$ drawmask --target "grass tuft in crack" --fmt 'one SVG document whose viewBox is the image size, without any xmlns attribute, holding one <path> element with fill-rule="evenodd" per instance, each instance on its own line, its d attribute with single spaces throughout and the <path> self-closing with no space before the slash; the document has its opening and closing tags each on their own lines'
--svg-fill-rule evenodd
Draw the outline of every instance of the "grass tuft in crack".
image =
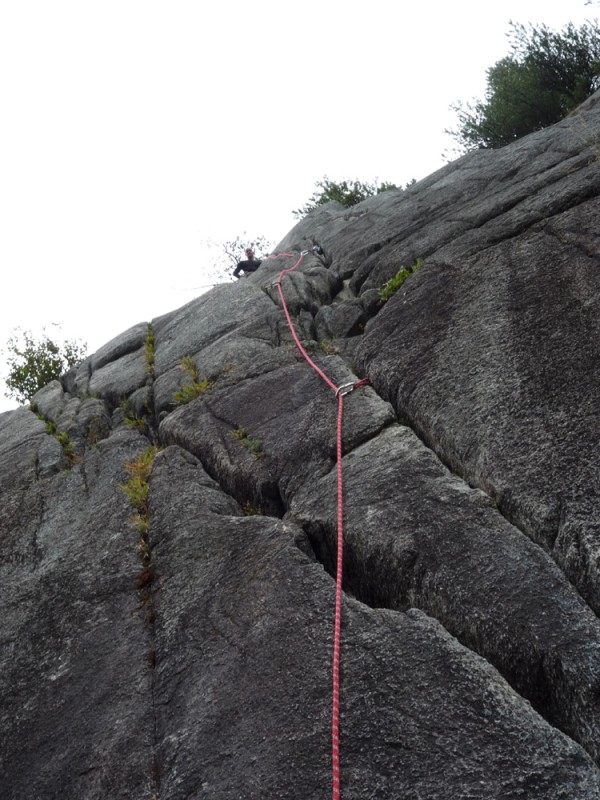
<svg viewBox="0 0 600 800">
<path fill-rule="evenodd" d="M 379 290 L 380 300 L 384 302 L 392 297 L 409 277 L 420 268 L 423 263 L 423 259 L 419 258 L 414 265 L 408 268 L 402 266 L 395 276 L 385 283 Z"/>
<path fill-rule="evenodd" d="M 255 439 L 249 435 L 245 428 L 238 426 L 231 433 L 232 438 L 234 439 L 256 457 L 260 458 L 264 456 L 262 449 L 262 441 Z"/>
<path fill-rule="evenodd" d="M 147 448 L 136 460 L 125 463 L 125 468 L 130 477 L 126 484 L 120 484 L 120 488 L 124 491 L 135 512 L 130 519 L 140 536 L 138 544 L 138 550 L 145 565 L 150 561 L 150 552 L 148 536 L 149 530 L 148 503 L 148 494 L 149 488 L 148 481 L 158 449 L 154 446 Z"/>
<path fill-rule="evenodd" d="M 191 382 L 182 386 L 173 396 L 174 402 L 178 405 L 186 404 L 196 399 L 214 387 L 214 383 L 207 378 L 200 378 L 196 365 L 192 357 L 186 355 L 181 362 L 181 368 L 190 378 Z"/>
</svg>

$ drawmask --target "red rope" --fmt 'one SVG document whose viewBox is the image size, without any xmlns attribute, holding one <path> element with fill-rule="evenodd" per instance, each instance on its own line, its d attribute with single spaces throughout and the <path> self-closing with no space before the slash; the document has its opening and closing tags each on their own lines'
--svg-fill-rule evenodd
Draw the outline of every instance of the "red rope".
<svg viewBox="0 0 600 800">
<path fill-rule="evenodd" d="M 343 494 L 342 471 L 342 450 L 343 394 L 338 392 L 337 444 L 336 448 L 337 462 L 337 548 L 335 605 L 332 677 L 332 800 L 339 800 L 340 796 L 339 733 L 340 699 L 340 670 L 342 594 L 343 554 Z"/>
<path fill-rule="evenodd" d="M 291 272 L 297 268 L 305 257 L 302 252 L 296 262 L 292 267 L 281 271 L 277 283 L 277 287 L 287 321 L 296 345 L 305 359 L 313 369 L 327 384 L 333 391 L 337 391 L 337 387 L 317 365 L 313 361 L 309 356 L 301 343 L 293 325 L 282 290 L 281 283 L 282 277 L 286 274 Z M 282 255 L 294 257 L 297 254 L 279 254 Z"/>
<path fill-rule="evenodd" d="M 337 466 L 337 546 L 335 603 L 332 672 L 332 800 L 340 800 L 340 679 L 341 645 L 342 587 L 343 565 L 343 479 L 342 470 L 343 430 L 343 406 L 345 392 L 369 383 L 368 379 L 363 379 L 339 389 L 331 380 L 312 360 L 301 343 L 294 327 L 282 290 L 281 283 L 283 276 L 295 270 L 303 260 L 305 253 L 285 253 L 269 257 L 274 258 L 284 256 L 298 258 L 292 267 L 281 271 L 278 278 L 277 286 L 282 305 L 289 327 L 297 347 L 310 366 L 336 394 L 338 401 L 336 456 Z"/>
</svg>

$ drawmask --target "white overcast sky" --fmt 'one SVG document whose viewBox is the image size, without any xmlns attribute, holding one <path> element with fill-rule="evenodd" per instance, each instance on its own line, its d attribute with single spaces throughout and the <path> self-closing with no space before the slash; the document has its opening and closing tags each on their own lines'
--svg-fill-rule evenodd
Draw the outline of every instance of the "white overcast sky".
<svg viewBox="0 0 600 800">
<path fill-rule="evenodd" d="M 388 180 L 400 184 L 427 176 L 445 163 L 443 155 L 454 143 L 443 131 L 456 123 L 450 104 L 484 96 L 486 69 L 508 53 L 509 20 L 560 27 L 598 16 L 598 5 L 578 0 L 452 0 L 407 3 L 389 0 L 304 0 L 303 4 L 271 0 L 212 2 L 190 0 L 4 0 L 0 1 L 0 348 L 16 326 L 35 331 L 59 322 L 63 336 L 87 341 L 90 353 L 130 326 L 176 308 L 202 292 L 213 256 L 204 242 L 231 239 L 245 231 L 279 241 L 295 223 L 291 211 L 306 202 L 320 177 Z M 16 405 L 0 396 L 0 411 Z"/>
</svg>

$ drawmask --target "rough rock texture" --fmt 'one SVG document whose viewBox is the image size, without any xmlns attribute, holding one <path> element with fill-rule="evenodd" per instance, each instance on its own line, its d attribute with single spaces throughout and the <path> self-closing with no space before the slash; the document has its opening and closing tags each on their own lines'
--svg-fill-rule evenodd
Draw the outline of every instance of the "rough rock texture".
<svg viewBox="0 0 600 800">
<path fill-rule="evenodd" d="M 302 220 L 277 247 L 279 253 L 321 246 L 281 281 L 296 328 L 310 356 L 338 387 L 364 376 L 372 383 L 344 397 L 345 590 L 343 618 L 341 775 L 343 799 L 600 799 L 600 518 L 599 504 L 600 364 L 600 97 L 599 93 L 565 121 L 500 150 L 467 155 L 405 191 L 384 193 L 348 210 L 331 203 Z M 277 255 L 240 283 L 222 285 L 169 315 L 134 326 L 35 397 L 31 407 L 0 415 L 0 795 L 10 800 L 124 798 L 155 800 L 266 798 L 315 799 L 330 795 L 331 660 L 336 538 L 336 395 L 302 359 L 289 331 L 274 281 L 295 259 Z M 138 517 L 124 489 L 134 460 L 156 446 Z M 423 263 L 385 304 L 378 287 L 421 258 Z"/>
</svg>

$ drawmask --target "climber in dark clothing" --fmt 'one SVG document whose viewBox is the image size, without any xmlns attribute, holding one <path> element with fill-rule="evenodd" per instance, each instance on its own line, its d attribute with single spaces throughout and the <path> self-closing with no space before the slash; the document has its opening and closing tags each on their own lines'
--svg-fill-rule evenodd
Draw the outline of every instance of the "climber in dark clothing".
<svg viewBox="0 0 600 800">
<path fill-rule="evenodd" d="M 235 278 L 240 278 L 240 272 L 251 273 L 257 270 L 261 264 L 261 260 L 256 260 L 254 252 L 250 247 L 245 249 L 246 260 L 239 261 L 233 273 Z"/>
</svg>

